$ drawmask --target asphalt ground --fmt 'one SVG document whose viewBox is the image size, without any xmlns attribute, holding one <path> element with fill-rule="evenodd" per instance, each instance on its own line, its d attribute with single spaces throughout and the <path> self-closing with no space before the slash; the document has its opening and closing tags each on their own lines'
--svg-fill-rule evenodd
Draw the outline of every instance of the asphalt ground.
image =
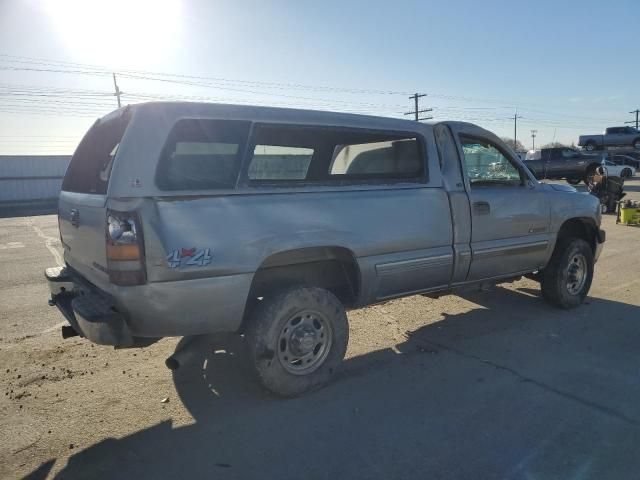
<svg viewBox="0 0 640 480">
<path fill-rule="evenodd" d="M 355 478 L 416 479 L 637 479 L 640 465 L 640 228 L 617 225 L 613 216 L 603 218 L 607 239 L 588 300 L 576 310 L 560 311 L 542 301 L 537 283 L 525 279 L 487 291 L 430 299 L 417 295 L 349 313 L 351 342 L 343 370 L 329 387 L 296 399 L 282 400 L 263 391 L 250 373 L 241 341 L 231 336 L 204 337 L 192 363 L 172 373 L 164 367 L 164 359 L 173 352 L 179 339 L 167 339 L 142 350 L 115 350 L 75 338 L 62 341 L 59 330 L 64 318 L 46 303 L 48 294 L 42 271 L 61 261 L 56 216 L 0 218 L 0 478 L 201 478 L 330 479 Z M 640 181 L 636 178 L 625 185 L 630 198 L 640 199 Z"/>
</svg>

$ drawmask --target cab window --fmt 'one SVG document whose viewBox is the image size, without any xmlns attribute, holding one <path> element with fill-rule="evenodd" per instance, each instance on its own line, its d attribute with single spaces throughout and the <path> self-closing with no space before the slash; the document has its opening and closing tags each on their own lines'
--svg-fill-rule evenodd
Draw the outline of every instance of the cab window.
<svg viewBox="0 0 640 480">
<path fill-rule="evenodd" d="M 579 155 L 578 152 L 572 149 L 566 149 L 562 150 L 562 157 L 566 159 L 576 158 Z"/>
<path fill-rule="evenodd" d="M 484 139 L 468 137 L 460 137 L 464 159 L 464 164 L 470 184 L 472 188 L 492 186 L 518 186 L 523 184 L 522 176 L 519 170 L 512 162 L 507 155 L 500 150 L 496 145 L 489 141 Z"/>
</svg>

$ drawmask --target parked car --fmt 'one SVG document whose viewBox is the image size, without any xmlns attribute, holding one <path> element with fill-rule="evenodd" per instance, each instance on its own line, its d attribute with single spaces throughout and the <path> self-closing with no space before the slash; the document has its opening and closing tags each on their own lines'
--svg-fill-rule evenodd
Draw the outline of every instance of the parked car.
<svg viewBox="0 0 640 480">
<path fill-rule="evenodd" d="M 542 296 L 557 307 L 570 308 L 581 304 L 590 288 L 595 263 L 605 240 L 598 200 L 567 186 L 539 184 L 513 152 L 497 136 L 473 124 L 457 122 L 422 123 L 389 118 L 276 108 L 168 102 L 142 104 L 117 110 L 96 122 L 80 143 L 65 174 L 59 201 L 59 225 L 66 266 L 46 269 L 52 304 L 58 307 L 69 322 L 64 335 L 80 335 L 96 343 L 121 347 L 145 346 L 159 338 L 227 332 L 243 333 L 254 369 L 263 385 L 279 395 L 292 396 L 324 385 L 337 371 L 348 345 L 347 310 L 418 293 L 444 292 L 510 280 L 530 273 L 541 282 Z M 168 366 L 178 367 L 189 350 L 187 346 L 168 359 Z"/>
<path fill-rule="evenodd" d="M 631 156 L 627 154 L 613 154 L 609 153 L 605 158 L 610 161 L 617 165 L 626 165 L 632 167 L 637 171 L 640 167 L 640 160 Z"/>
<path fill-rule="evenodd" d="M 537 179 L 566 179 L 568 183 L 574 185 L 583 181 L 587 184 L 597 168 L 601 164 L 601 160 L 599 156 L 585 154 L 575 149 L 564 147 L 556 147 L 552 148 L 545 148 L 537 150 L 531 150 L 527 153 L 524 163 L 530 169 Z"/>
<path fill-rule="evenodd" d="M 603 160 L 601 164 L 602 164 L 605 173 L 609 176 L 614 176 L 623 178 L 627 178 L 631 177 L 635 174 L 636 170 L 632 167 L 627 165 L 618 165 L 612 162 L 607 160 Z"/>
<path fill-rule="evenodd" d="M 588 151 L 592 151 L 610 146 L 632 146 L 635 150 L 640 150 L 640 132 L 632 127 L 608 127 L 602 135 L 584 135 L 579 137 L 578 145 L 583 147 Z"/>
</svg>

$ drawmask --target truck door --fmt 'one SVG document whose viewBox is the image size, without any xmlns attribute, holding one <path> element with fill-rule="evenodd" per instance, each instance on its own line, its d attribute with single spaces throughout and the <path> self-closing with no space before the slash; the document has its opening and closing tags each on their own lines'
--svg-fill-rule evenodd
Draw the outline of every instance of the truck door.
<svg viewBox="0 0 640 480">
<path fill-rule="evenodd" d="M 564 176 L 568 178 L 581 178 L 585 171 L 585 165 L 587 161 L 580 153 L 570 148 L 562 150 L 562 155 L 565 160 L 565 168 L 566 170 Z"/>
<path fill-rule="evenodd" d="M 624 128 L 617 127 L 613 127 L 606 130 L 603 136 L 603 146 L 615 146 L 624 143 L 624 139 L 625 135 Z"/>
<path fill-rule="evenodd" d="M 554 153 L 556 152 L 552 149 L 543 149 L 541 152 L 541 158 L 543 163 L 544 173 L 544 178 L 555 178 L 556 173 L 555 168 L 556 159 Z"/>
<path fill-rule="evenodd" d="M 550 178 L 559 178 L 575 176 L 576 172 L 581 170 L 578 164 L 577 153 L 571 149 L 554 149 L 550 151 L 550 156 L 548 166 Z"/>
<path fill-rule="evenodd" d="M 457 133 L 462 168 L 471 211 L 471 250 L 472 258 L 467 281 L 503 276 L 531 271 L 543 267 L 549 246 L 550 205 L 542 185 L 532 180 L 518 160 L 494 137 L 487 132 L 476 127 L 463 127 Z"/>
</svg>

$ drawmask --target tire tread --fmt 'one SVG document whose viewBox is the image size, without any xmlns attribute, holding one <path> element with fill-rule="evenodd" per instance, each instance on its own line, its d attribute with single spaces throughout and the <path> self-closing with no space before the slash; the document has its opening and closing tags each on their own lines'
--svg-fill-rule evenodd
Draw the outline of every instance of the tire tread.
<svg viewBox="0 0 640 480">
<path fill-rule="evenodd" d="M 261 384 L 275 394 L 286 397 L 293 397 L 322 387 L 330 380 L 344 357 L 348 341 L 348 323 L 344 307 L 334 294 L 325 289 L 314 287 L 295 287 L 282 290 L 263 300 L 253 313 L 245 335 L 252 365 Z M 324 362 L 318 369 L 307 375 L 302 376 L 289 373 L 279 364 L 275 351 L 276 345 L 269 345 L 270 341 L 277 340 L 277 325 L 284 312 L 295 307 L 297 303 L 301 308 L 306 305 L 317 307 L 326 313 L 331 322 L 333 334 L 331 350 Z"/>
</svg>

